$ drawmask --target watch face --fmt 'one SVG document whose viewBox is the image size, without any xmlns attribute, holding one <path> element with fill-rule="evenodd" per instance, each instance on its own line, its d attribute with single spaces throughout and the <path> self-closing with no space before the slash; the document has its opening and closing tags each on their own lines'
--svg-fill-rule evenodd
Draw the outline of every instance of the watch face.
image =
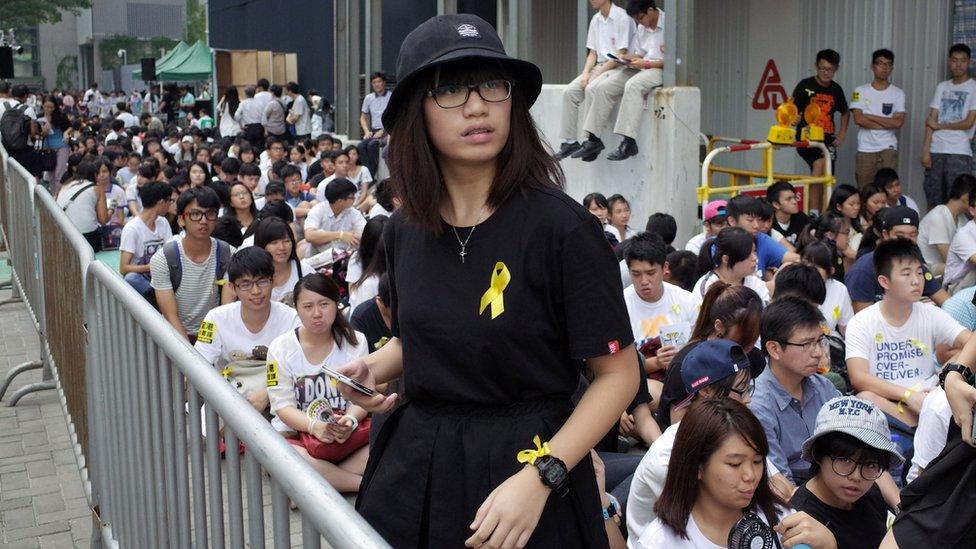
<svg viewBox="0 0 976 549">
<path fill-rule="evenodd" d="M 544 473 L 548 482 L 555 484 L 559 483 L 562 478 L 562 474 L 560 470 L 556 466 L 555 468 L 555 463 L 551 463 L 549 467 L 547 467 Z"/>
</svg>

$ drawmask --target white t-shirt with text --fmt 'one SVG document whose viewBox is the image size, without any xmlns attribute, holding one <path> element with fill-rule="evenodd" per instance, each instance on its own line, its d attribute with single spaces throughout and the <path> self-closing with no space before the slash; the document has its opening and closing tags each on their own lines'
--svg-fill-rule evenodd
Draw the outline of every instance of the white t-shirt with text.
<svg viewBox="0 0 976 549">
<path fill-rule="evenodd" d="M 846 329 L 846 359 L 859 358 L 867 360 L 871 375 L 888 382 L 907 388 L 921 389 L 933 387 L 937 382 L 938 365 L 935 356 L 936 344 L 952 344 L 965 329 L 945 311 L 931 304 L 918 302 L 914 303 L 912 312 L 907 321 L 900 327 L 891 326 L 882 315 L 879 301 L 854 315 Z"/>
<path fill-rule="evenodd" d="M 276 337 L 301 325 L 296 310 L 282 303 L 272 302 L 268 319 L 259 332 L 251 332 L 245 325 L 241 316 L 242 305 L 239 301 L 217 307 L 208 312 L 202 324 L 198 339 L 193 347 L 207 360 L 219 369 L 234 362 L 243 365 L 265 364 L 264 354 Z"/>
<path fill-rule="evenodd" d="M 133 253 L 131 264 L 136 265 L 147 265 L 154 254 L 167 241 L 173 237 L 169 222 L 162 216 L 156 218 L 153 230 L 148 227 L 141 217 L 137 216 L 129 220 L 122 229 L 119 248 L 123 252 Z"/>
<path fill-rule="evenodd" d="M 937 86 L 930 108 L 938 110 L 938 123 L 943 124 L 959 122 L 965 119 L 971 111 L 976 110 L 976 82 L 971 78 L 960 84 L 955 84 L 950 80 L 940 82 Z M 973 156 L 970 142 L 976 130 L 976 124 L 967 130 L 939 130 L 933 132 L 930 149 L 931 153 Z"/>
<path fill-rule="evenodd" d="M 679 322 L 687 322 L 689 327 L 693 327 L 698 315 L 699 304 L 692 293 L 667 282 L 663 282 L 663 293 L 660 299 L 654 303 L 647 302 L 639 296 L 634 286 L 627 287 L 623 293 L 634 337 L 638 341 L 658 336 L 662 327 L 672 325 Z"/>
</svg>

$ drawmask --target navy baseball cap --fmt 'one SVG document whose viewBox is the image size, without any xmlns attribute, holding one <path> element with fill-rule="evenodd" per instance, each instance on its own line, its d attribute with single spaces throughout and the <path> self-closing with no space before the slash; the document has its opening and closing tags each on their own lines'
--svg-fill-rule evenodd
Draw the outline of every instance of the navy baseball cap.
<svg viewBox="0 0 976 549">
<path fill-rule="evenodd" d="M 755 379 L 765 368 L 765 359 L 760 352 L 747 353 L 738 343 L 725 339 L 717 339 L 700 342 L 685 356 L 680 365 L 680 373 L 681 387 L 671 387 L 671 395 L 672 409 L 677 409 L 685 405 L 701 390 L 743 370 L 749 370 L 751 378 Z"/>
<path fill-rule="evenodd" d="M 454 14 L 432 17 L 408 34 L 400 48 L 397 64 L 397 83 L 382 117 L 383 125 L 387 133 L 392 130 L 401 111 L 418 76 L 425 70 L 448 62 L 462 60 L 496 60 L 502 63 L 515 74 L 514 91 L 523 94 L 530 107 L 541 93 L 542 77 L 540 69 L 532 63 L 508 56 L 496 31 L 491 25 L 479 17 L 471 14 Z"/>
</svg>

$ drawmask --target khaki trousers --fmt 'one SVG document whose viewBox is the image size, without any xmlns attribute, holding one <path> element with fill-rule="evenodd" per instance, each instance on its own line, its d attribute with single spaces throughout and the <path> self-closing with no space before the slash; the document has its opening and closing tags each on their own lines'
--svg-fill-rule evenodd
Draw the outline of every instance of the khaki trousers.
<svg viewBox="0 0 976 549">
<path fill-rule="evenodd" d="M 584 137 L 579 133 L 580 121 L 588 106 L 587 99 L 595 88 L 615 70 L 600 74 L 595 79 L 591 79 L 586 89 L 582 85 L 582 75 L 576 77 L 564 90 L 562 107 L 561 136 L 564 141 L 581 141 Z"/>
<path fill-rule="evenodd" d="M 877 171 L 885 167 L 897 170 L 898 158 L 898 151 L 895 149 L 888 149 L 876 152 L 856 152 L 855 169 L 856 181 L 859 187 L 863 187 L 873 181 Z"/>
<path fill-rule="evenodd" d="M 644 117 L 643 113 L 645 96 L 655 88 L 661 86 L 663 82 L 663 71 L 659 69 L 646 69 L 640 71 L 626 82 L 621 102 L 613 132 L 619 135 L 636 139 L 639 128 Z"/>
<path fill-rule="evenodd" d="M 583 130 L 596 136 L 600 135 L 607 124 L 614 106 L 621 98 L 624 93 L 626 85 L 630 79 L 639 73 L 637 69 L 620 68 L 609 72 L 612 73 L 587 91 L 584 103 L 584 121 Z"/>
</svg>

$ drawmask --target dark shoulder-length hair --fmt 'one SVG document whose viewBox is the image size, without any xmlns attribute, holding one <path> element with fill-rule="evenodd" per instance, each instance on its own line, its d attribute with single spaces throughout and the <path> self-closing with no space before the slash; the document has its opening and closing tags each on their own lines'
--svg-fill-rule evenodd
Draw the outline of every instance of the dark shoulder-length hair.
<svg viewBox="0 0 976 549">
<path fill-rule="evenodd" d="M 383 215 L 379 215 L 371 218 L 364 227 L 358 252 L 362 268 L 362 273 L 358 280 L 352 281 L 351 286 L 358 289 L 370 276 L 380 276 L 386 272 L 385 245 L 384 247 L 382 236 L 388 217 Z"/>
<path fill-rule="evenodd" d="M 727 332 L 734 327 L 738 327 L 736 342 L 744 346 L 753 344 L 758 340 L 760 331 L 760 322 L 763 305 L 760 296 L 753 290 L 743 285 L 733 285 L 718 280 L 708 288 L 704 296 L 695 325 L 689 341 L 701 341 L 717 335 L 729 338 L 729 334 L 715 334 L 715 321 L 720 319 Z"/>
<path fill-rule="evenodd" d="M 340 302 L 340 291 L 337 285 L 331 278 L 317 272 L 301 277 L 293 289 L 293 298 L 297 308 L 298 301 L 300 293 L 304 291 L 315 293 L 338 303 Z M 331 330 L 334 340 L 341 349 L 344 341 L 355 347 L 358 343 L 355 331 L 341 311 L 337 311 Z"/>
<path fill-rule="evenodd" d="M 529 104 L 513 73 L 500 63 L 483 62 L 479 63 L 456 62 L 429 69 L 417 79 L 416 84 L 408 89 L 397 88 L 396 93 L 409 95 L 396 126 L 392 130 L 387 160 L 395 193 L 402 200 L 402 208 L 407 218 L 420 224 L 434 234 L 440 234 L 442 229 L 440 209 L 446 194 L 442 176 L 428 132 L 423 107 L 427 92 L 437 84 L 474 84 L 494 79 L 513 80 L 509 137 L 497 158 L 497 169 L 487 200 L 487 206 L 497 209 L 515 190 L 530 187 L 564 188 L 564 173 L 540 138 L 536 125 L 529 111 Z"/>
<path fill-rule="evenodd" d="M 693 404 L 680 422 L 669 462 L 667 475 L 660 497 L 653 508 L 657 517 L 683 539 L 688 539 L 687 530 L 688 519 L 699 496 L 699 474 L 708 461 L 728 437 L 738 435 L 759 455 L 763 457 L 762 475 L 747 509 L 753 509 L 764 514 L 769 526 L 778 524 L 777 507 L 784 508 L 785 504 L 770 490 L 764 457 L 769 453 L 768 441 L 762 426 L 758 420 L 746 406 L 732 399 L 704 399 Z"/>
</svg>

